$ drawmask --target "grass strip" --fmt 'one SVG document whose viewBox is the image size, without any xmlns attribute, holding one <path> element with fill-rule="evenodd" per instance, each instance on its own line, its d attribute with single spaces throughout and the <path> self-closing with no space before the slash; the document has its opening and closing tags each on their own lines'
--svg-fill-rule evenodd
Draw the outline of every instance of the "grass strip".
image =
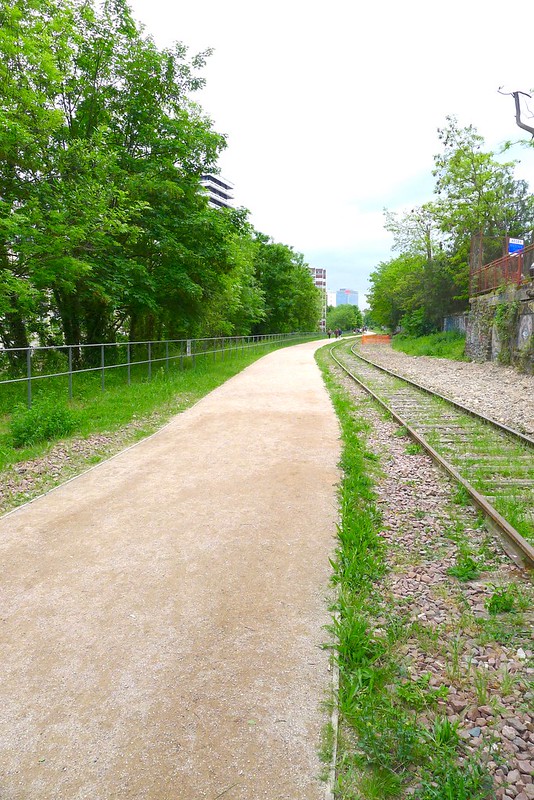
<svg viewBox="0 0 534 800">
<path fill-rule="evenodd" d="M 24 388 L 17 385 L 4 387 L 3 412 L 0 416 L 0 470 L 14 464 L 41 456 L 53 442 L 75 436 L 86 438 L 95 434 L 114 432 L 133 422 L 136 427 L 134 439 L 138 439 L 153 432 L 173 415 L 189 407 L 218 386 L 270 351 L 299 342 L 294 340 L 286 344 L 273 343 L 251 349 L 215 355 L 197 355 L 193 361 L 180 365 L 178 361 L 167 370 L 163 366 L 154 370 L 150 381 L 144 368 L 132 368 L 130 385 L 128 386 L 126 369 L 111 371 L 106 377 L 105 391 L 103 391 L 99 374 L 74 375 L 73 399 L 69 401 L 67 378 L 54 378 L 36 383 L 32 408 L 28 409 L 24 401 Z"/>
<path fill-rule="evenodd" d="M 412 679 L 399 654 L 402 644 L 417 633 L 404 610 L 387 600 L 385 543 L 380 534 L 381 515 L 377 506 L 374 484 L 379 474 L 379 462 L 366 443 L 370 427 L 364 416 L 369 400 L 355 401 L 343 388 L 330 371 L 327 350 L 317 351 L 316 357 L 341 425 L 343 446 L 340 466 L 343 472 L 339 493 L 341 519 L 338 528 L 338 543 L 332 563 L 332 580 L 337 589 L 337 600 L 333 607 L 332 635 L 334 656 L 339 666 L 339 718 L 337 770 L 335 795 L 338 800 L 369 800 L 410 796 L 425 800 L 481 800 L 489 796 L 492 782 L 483 765 L 463 751 L 457 725 L 435 711 L 438 701 L 447 695 L 447 686 L 432 687 L 425 676 Z"/>
<path fill-rule="evenodd" d="M 443 358 L 460 361 L 466 361 L 470 360 L 465 356 L 465 335 L 457 331 L 435 333 L 419 337 L 409 336 L 405 334 L 399 334 L 393 337 L 391 344 L 393 349 L 414 356 L 427 356 Z"/>
</svg>

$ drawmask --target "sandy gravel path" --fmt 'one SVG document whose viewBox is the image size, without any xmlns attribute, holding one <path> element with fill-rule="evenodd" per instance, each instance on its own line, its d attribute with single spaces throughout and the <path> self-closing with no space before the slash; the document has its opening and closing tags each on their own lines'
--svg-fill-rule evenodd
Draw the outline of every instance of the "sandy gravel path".
<svg viewBox="0 0 534 800">
<path fill-rule="evenodd" d="M 260 800 L 312 800 L 323 797 L 316 754 L 323 717 L 318 706 L 329 684 L 322 626 L 328 621 L 325 602 L 336 516 L 335 488 L 339 451 L 337 422 L 313 358 L 318 342 L 270 353 L 178 417 L 159 433 L 69 483 L 0 520 L 1 601 L 0 788 L 1 800 L 60 800 L 146 798 L 153 800 Z"/>
</svg>

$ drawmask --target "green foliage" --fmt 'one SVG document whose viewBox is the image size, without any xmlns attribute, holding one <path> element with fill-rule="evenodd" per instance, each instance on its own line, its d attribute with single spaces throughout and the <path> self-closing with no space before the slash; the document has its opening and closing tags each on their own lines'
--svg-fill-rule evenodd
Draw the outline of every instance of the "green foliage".
<svg viewBox="0 0 534 800">
<path fill-rule="evenodd" d="M 346 304 L 335 307 L 327 310 L 326 321 L 326 325 L 327 329 L 334 330 L 338 328 L 344 331 L 351 331 L 355 328 L 361 328 L 363 325 L 363 317 L 361 312 L 358 307 Z"/>
<path fill-rule="evenodd" d="M 410 334 L 417 335 L 440 329 L 443 316 L 466 309 L 469 295 L 469 265 L 471 236 L 482 233 L 485 244 L 490 242 L 501 251 L 505 235 L 521 236 L 534 228 L 534 200 L 525 181 L 515 180 L 513 173 L 515 163 L 500 163 L 491 152 L 483 151 L 484 140 L 472 126 L 461 128 L 454 117 L 448 117 L 446 127 L 438 131 L 443 151 L 435 156 L 435 200 L 399 215 L 385 210 L 385 227 L 393 236 L 393 248 L 400 254 L 388 262 L 379 264 L 371 275 L 371 290 L 369 297 L 372 318 L 377 324 L 395 331 L 399 325 Z M 496 256 L 488 250 L 486 262 Z"/>
<path fill-rule="evenodd" d="M 436 689 L 430 688 L 430 673 L 426 673 L 413 680 L 409 680 L 397 686 L 397 696 L 409 707 L 418 711 L 435 706 L 438 700 L 447 696 L 448 692 L 448 688 L 443 686 Z"/>
<path fill-rule="evenodd" d="M 30 409 L 21 405 L 17 406 L 11 418 L 9 427 L 14 446 L 18 448 L 44 441 L 55 440 L 68 435 L 76 428 L 77 422 L 76 414 L 68 407 L 56 398 L 51 398 L 36 400 Z"/>
<path fill-rule="evenodd" d="M 496 587 L 490 598 L 486 601 L 485 606 L 490 614 L 494 615 L 502 613 L 509 613 L 516 610 L 518 596 L 516 584 L 511 584 L 505 587 Z"/>
<path fill-rule="evenodd" d="M 513 176 L 515 162 L 502 163 L 496 160 L 493 153 L 483 151 L 484 140 L 472 125 L 460 129 L 454 116 L 447 117 L 447 126 L 438 132 L 443 146 L 442 153 L 435 156 L 436 200 L 435 209 L 441 229 L 458 239 L 469 238 L 474 233 L 481 231 L 486 235 L 505 234 L 516 236 L 530 229 L 534 210 L 534 202 L 524 181 L 516 181 Z"/>
<path fill-rule="evenodd" d="M 402 779 L 392 771 L 386 769 L 376 768 L 369 771 L 358 780 L 358 788 L 361 796 L 368 800 L 387 800 L 400 797 L 402 789 Z"/>
<path fill-rule="evenodd" d="M 321 297 L 319 289 L 315 286 L 301 254 L 297 253 L 290 247 L 274 242 L 263 234 L 256 233 L 255 238 L 257 250 L 255 265 L 258 284 L 265 297 L 265 315 L 263 320 L 254 327 L 254 332 L 259 334 L 272 332 L 311 331 L 317 330 L 321 314 Z"/>
<path fill-rule="evenodd" d="M 405 451 L 408 454 L 413 455 L 417 455 L 422 453 L 423 451 L 422 447 L 419 443 L 415 442 L 412 442 L 406 446 Z"/>
<path fill-rule="evenodd" d="M 520 303 L 516 300 L 511 302 L 501 301 L 496 308 L 494 319 L 494 323 L 497 330 L 501 346 L 498 358 L 501 363 L 506 364 L 510 364 L 512 359 L 513 341 L 515 337 L 516 325 Z"/>
<path fill-rule="evenodd" d="M 319 317 L 317 292 L 300 255 L 260 237 L 246 221 L 246 212 L 211 208 L 199 185 L 202 174 L 217 171 L 217 159 L 226 143 L 190 96 L 205 83 L 200 73 L 210 51 L 190 57 L 182 44 L 160 50 L 135 22 L 127 1 L 17 0 L 0 4 L 0 82 L 2 86 L 2 108 L 0 112 L 0 338 L 5 346 L 25 347 L 35 335 L 45 344 L 114 341 L 118 333 L 139 340 L 252 332 L 260 324 L 263 332 L 316 329 Z M 265 261 L 272 262 L 273 280 L 265 280 Z"/>
<path fill-rule="evenodd" d="M 465 346 L 465 335 L 456 331 L 435 333 L 424 336 L 418 337 L 409 336 L 404 334 L 399 334 L 392 339 L 392 345 L 393 349 L 401 351 L 410 355 L 423 356 L 429 356 L 441 358 L 446 358 L 454 360 L 465 360 L 464 352 Z"/>
<path fill-rule="evenodd" d="M 421 787 L 413 796 L 419 800 L 486 800 L 491 796 L 492 778 L 482 766 L 473 761 L 468 761 L 461 766 L 452 764 L 447 760 L 440 763 L 438 755 L 432 762 L 432 772 L 427 775 Z"/>
<path fill-rule="evenodd" d="M 425 312 L 423 308 L 418 308 L 402 316 L 399 322 L 401 329 L 406 335 L 414 337 L 420 337 L 432 332 L 432 325 L 429 321 L 425 319 Z"/>
<path fill-rule="evenodd" d="M 436 750 L 453 749 L 458 746 L 459 740 L 458 730 L 460 725 L 459 721 L 453 722 L 447 717 L 439 716 L 434 719 L 431 728 L 427 735 L 430 743 Z"/>
<path fill-rule="evenodd" d="M 461 550 L 457 554 L 455 566 L 451 567 L 446 572 L 461 581 L 467 581 L 474 580 L 480 576 L 480 569 L 476 560 L 468 553 Z"/>
</svg>

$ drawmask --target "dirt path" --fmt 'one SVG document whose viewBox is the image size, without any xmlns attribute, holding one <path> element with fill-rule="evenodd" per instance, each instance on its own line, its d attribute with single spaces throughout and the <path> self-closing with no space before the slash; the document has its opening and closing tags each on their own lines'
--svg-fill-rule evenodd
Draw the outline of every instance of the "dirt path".
<svg viewBox="0 0 534 800">
<path fill-rule="evenodd" d="M 223 385 L 156 435 L 0 521 L 1 600 L 0 789 L 1 800 L 97 800 L 143 798 L 154 800 L 260 800 L 317 800 L 324 795 L 316 752 L 323 718 L 318 705 L 329 685 L 326 653 L 319 647 L 325 637 L 328 560 L 335 532 L 338 431 L 336 419 L 313 358 L 317 342 L 274 352 Z"/>
</svg>

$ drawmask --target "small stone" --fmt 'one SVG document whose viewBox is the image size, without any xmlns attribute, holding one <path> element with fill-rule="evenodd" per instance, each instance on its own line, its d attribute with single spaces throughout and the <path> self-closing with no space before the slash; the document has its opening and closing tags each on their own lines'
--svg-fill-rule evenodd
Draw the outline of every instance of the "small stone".
<svg viewBox="0 0 534 800">
<path fill-rule="evenodd" d="M 479 737 L 481 732 L 481 731 L 480 727 L 475 727 L 469 730 L 468 731 L 469 735 L 473 737 Z"/>
<path fill-rule="evenodd" d="M 459 713 L 464 710 L 467 704 L 467 701 L 462 699 L 458 697 L 452 697 L 449 702 L 450 707 L 455 713 Z"/>
<path fill-rule="evenodd" d="M 530 783 L 531 784 L 526 784 L 523 791 L 529 799 L 529 800 L 533 800 L 531 799 L 534 798 L 534 784 Z"/>
<path fill-rule="evenodd" d="M 516 655 L 519 660 L 526 660 L 527 656 L 523 648 L 519 648 L 517 651 Z"/>
<path fill-rule="evenodd" d="M 508 720 L 508 724 L 515 729 L 518 733 L 523 733 L 527 730 L 526 727 L 519 719 L 515 718 L 512 718 Z"/>
<path fill-rule="evenodd" d="M 507 725 L 505 725 L 502 729 L 501 733 L 505 737 L 511 741 L 516 738 L 516 733 L 515 729 Z"/>
<path fill-rule="evenodd" d="M 508 783 L 513 784 L 517 783 L 520 779 L 520 773 L 519 771 L 515 769 L 516 770 L 512 770 L 508 773 L 507 780 Z"/>
</svg>

